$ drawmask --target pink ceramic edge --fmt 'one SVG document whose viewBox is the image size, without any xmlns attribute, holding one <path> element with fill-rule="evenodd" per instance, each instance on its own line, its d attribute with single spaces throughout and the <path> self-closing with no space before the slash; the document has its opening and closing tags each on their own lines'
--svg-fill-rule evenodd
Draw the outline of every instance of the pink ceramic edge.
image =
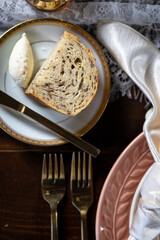
<svg viewBox="0 0 160 240">
<path fill-rule="evenodd" d="M 145 137 L 143 132 L 141 133 L 137 136 L 137 137 L 133 139 L 130 143 L 122 152 L 119 156 L 116 161 L 113 165 L 103 185 L 100 195 L 97 207 L 95 223 L 95 230 L 96 240 L 100 240 L 99 237 L 100 220 L 100 216 L 102 205 L 103 198 L 106 188 L 106 187 L 111 176 L 115 169 L 119 163 L 119 159 L 123 158 L 123 155 L 127 152 L 130 147 L 134 145 L 134 143 L 141 140 L 141 138 Z"/>
</svg>

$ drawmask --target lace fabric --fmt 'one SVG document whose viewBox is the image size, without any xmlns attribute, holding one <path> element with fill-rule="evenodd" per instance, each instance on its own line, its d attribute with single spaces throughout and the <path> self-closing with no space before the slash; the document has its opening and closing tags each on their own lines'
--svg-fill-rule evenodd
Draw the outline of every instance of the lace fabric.
<svg viewBox="0 0 160 240">
<path fill-rule="evenodd" d="M 115 20 L 123 22 L 129 25 L 142 34 L 150 40 L 155 44 L 157 48 L 160 48 L 160 0 L 156 1 L 157 0 L 133 0 L 97 1 L 88 2 L 84 1 L 73 1 L 69 7 L 63 10 L 56 12 L 43 12 L 33 7 L 24 0 L 0 0 L 0 34 L 2 34 L 11 27 L 23 21 L 30 19 L 37 18 L 50 17 L 62 19 L 78 25 L 84 29 L 92 35 L 97 41 L 96 28 L 97 23 L 102 20 L 106 19 L 111 20 Z M 111 74 L 111 85 L 110 102 L 114 101 L 121 96 L 127 96 L 128 98 L 139 99 L 140 102 L 145 101 L 145 106 L 147 110 L 150 105 L 149 101 L 146 98 L 140 90 L 136 87 L 134 83 L 118 65 L 111 55 L 110 55 L 105 47 L 100 43 L 99 43 L 107 57 L 109 63 Z"/>
</svg>

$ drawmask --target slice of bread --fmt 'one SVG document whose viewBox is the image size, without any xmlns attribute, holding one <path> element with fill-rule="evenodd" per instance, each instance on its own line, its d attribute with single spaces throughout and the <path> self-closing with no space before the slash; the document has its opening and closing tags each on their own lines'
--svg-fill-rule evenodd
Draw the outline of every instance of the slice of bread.
<svg viewBox="0 0 160 240">
<path fill-rule="evenodd" d="M 44 103 L 48 106 L 66 115 L 73 116 L 81 112 L 85 108 L 89 105 L 96 93 L 98 85 L 98 71 L 95 65 L 95 59 L 92 53 L 92 51 L 87 48 L 81 43 L 79 38 L 73 34 L 65 31 L 57 43 L 55 47 L 49 56 L 45 61 L 35 76 L 33 80 L 28 88 L 25 92 L 26 94 L 30 94 Z"/>
</svg>

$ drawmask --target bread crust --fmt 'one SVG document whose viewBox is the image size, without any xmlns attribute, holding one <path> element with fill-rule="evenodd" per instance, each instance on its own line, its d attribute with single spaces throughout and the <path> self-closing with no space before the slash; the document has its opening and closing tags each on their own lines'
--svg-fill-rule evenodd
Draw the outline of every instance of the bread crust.
<svg viewBox="0 0 160 240">
<path fill-rule="evenodd" d="M 30 84 L 25 93 L 30 95 L 37 99 L 41 102 L 55 110 L 59 112 L 70 116 L 74 116 L 78 114 L 90 104 L 94 97 L 97 91 L 98 87 L 98 70 L 95 65 L 96 60 L 93 55 L 92 51 L 83 44 L 78 37 L 71 33 L 66 30 L 60 38 L 55 47 L 41 67 Z"/>
</svg>

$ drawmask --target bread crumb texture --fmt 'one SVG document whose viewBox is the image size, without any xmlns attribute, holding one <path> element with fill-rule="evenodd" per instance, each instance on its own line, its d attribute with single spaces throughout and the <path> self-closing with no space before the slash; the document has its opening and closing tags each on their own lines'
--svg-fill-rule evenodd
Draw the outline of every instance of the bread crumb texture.
<svg viewBox="0 0 160 240">
<path fill-rule="evenodd" d="M 79 113 L 89 105 L 96 93 L 98 85 L 98 71 L 95 65 L 95 59 L 91 51 L 81 43 L 79 38 L 73 34 L 72 34 L 67 31 L 66 30 L 57 43 L 55 47 L 49 56 L 45 61 L 35 76 L 33 80 L 30 85 L 26 91 L 27 94 L 30 94 L 53 109 L 62 113 L 70 116 L 74 116 Z"/>
</svg>

